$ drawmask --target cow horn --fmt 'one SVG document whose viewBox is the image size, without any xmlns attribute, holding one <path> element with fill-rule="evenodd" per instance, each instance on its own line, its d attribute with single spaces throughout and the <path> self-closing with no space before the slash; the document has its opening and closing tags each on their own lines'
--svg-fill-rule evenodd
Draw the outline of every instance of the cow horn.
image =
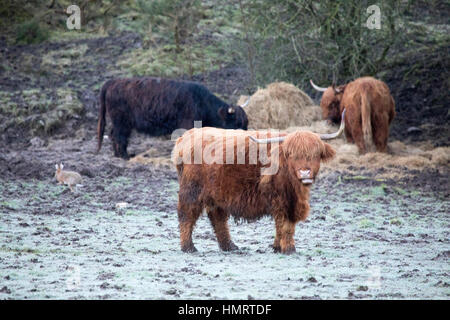
<svg viewBox="0 0 450 320">
<path fill-rule="evenodd" d="M 341 135 L 344 130 L 345 126 L 345 114 L 346 110 L 344 108 L 341 118 L 341 122 L 339 130 L 337 132 L 329 134 L 320 134 L 320 138 L 323 140 L 328 140 L 336 138 L 340 135 Z"/>
<path fill-rule="evenodd" d="M 258 139 L 252 136 L 250 136 L 250 139 L 259 144 L 263 144 L 274 143 L 283 142 L 286 138 L 286 136 L 281 137 L 277 137 L 262 139 Z"/>
<path fill-rule="evenodd" d="M 327 90 L 327 88 L 320 87 L 314 84 L 312 80 L 310 80 L 310 82 L 314 89 L 316 89 L 318 91 L 323 92 Z"/>
<path fill-rule="evenodd" d="M 250 96 L 245 103 L 241 105 L 239 106 L 243 108 L 244 108 L 248 105 L 250 101 Z"/>
<path fill-rule="evenodd" d="M 344 108 L 341 118 L 341 122 L 339 130 L 337 132 L 329 134 L 320 134 L 320 139 L 324 140 L 328 140 L 336 138 L 341 135 L 345 128 L 345 114 L 346 110 Z M 286 136 L 281 137 L 277 137 L 262 139 L 258 139 L 252 136 L 249 136 L 250 139 L 255 142 L 260 144 L 277 143 L 283 142 L 286 138 Z"/>
<path fill-rule="evenodd" d="M 343 90 L 338 87 L 335 87 L 337 86 L 333 83 L 332 87 L 335 93 L 338 94 L 343 92 Z"/>
</svg>

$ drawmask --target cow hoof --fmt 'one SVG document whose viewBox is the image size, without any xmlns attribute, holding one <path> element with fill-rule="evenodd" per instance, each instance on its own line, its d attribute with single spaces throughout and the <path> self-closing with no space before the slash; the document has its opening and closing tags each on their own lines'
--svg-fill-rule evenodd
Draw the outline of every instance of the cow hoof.
<svg viewBox="0 0 450 320">
<path fill-rule="evenodd" d="M 281 250 L 281 253 L 286 254 L 288 255 L 296 252 L 296 251 L 295 247 L 288 247 L 283 250 Z"/>
<path fill-rule="evenodd" d="M 197 252 L 197 250 L 193 244 L 192 245 L 184 246 L 182 246 L 181 250 L 186 253 L 192 253 Z"/>
<path fill-rule="evenodd" d="M 231 241 L 226 245 L 224 246 L 220 246 L 223 251 L 235 251 L 239 250 L 239 247 L 236 245 Z"/>
<path fill-rule="evenodd" d="M 229 247 L 230 249 L 228 250 L 233 251 L 239 250 L 239 247 L 236 245 L 231 241 L 230 242 Z"/>
<path fill-rule="evenodd" d="M 274 245 L 271 246 L 274 252 L 277 253 L 281 252 L 281 246 L 272 246 Z"/>
</svg>

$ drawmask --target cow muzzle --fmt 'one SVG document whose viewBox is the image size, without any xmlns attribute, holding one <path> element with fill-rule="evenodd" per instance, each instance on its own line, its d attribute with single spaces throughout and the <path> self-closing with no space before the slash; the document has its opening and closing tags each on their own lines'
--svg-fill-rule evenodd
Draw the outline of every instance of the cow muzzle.
<svg viewBox="0 0 450 320">
<path fill-rule="evenodd" d="M 303 170 L 299 169 L 297 174 L 299 178 L 302 182 L 303 184 L 308 185 L 313 183 L 314 181 L 314 179 L 311 174 L 311 170 Z"/>
</svg>

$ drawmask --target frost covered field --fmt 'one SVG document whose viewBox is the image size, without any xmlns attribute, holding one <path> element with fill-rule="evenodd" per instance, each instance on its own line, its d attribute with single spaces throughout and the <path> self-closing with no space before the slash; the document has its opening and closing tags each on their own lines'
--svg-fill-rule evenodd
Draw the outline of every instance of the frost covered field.
<svg viewBox="0 0 450 320">
<path fill-rule="evenodd" d="M 180 251 L 176 209 L 178 185 L 175 172 L 170 167 L 132 164 L 116 159 L 110 160 L 109 148 L 97 156 L 84 149 L 96 144 L 92 141 L 67 145 L 55 142 L 53 149 L 36 148 L 19 154 L 9 153 L 8 164 L 1 163 L 15 173 L 0 181 L 0 299 L 7 299 L 137 299 L 325 299 L 329 298 L 348 299 L 448 299 L 450 294 L 449 259 L 450 255 L 448 177 L 435 171 L 402 180 L 374 179 L 369 174 L 356 176 L 344 171 L 336 171 L 322 175 L 311 189 L 311 213 L 307 221 L 298 225 L 295 236 L 297 252 L 289 256 L 273 253 L 270 247 L 274 237 L 274 223 L 269 217 L 251 224 L 230 222 L 231 237 L 241 250 L 226 254 L 219 250 L 213 231 L 205 215 L 200 219 L 194 231 L 194 242 L 200 251 L 191 255 Z M 83 187 L 73 194 L 65 187 L 57 185 L 53 175 L 52 159 L 65 154 L 66 166 L 83 174 Z M 170 140 L 148 138 L 154 147 L 170 150 Z M 115 209 L 118 202 L 130 203 L 126 209 Z"/>
</svg>

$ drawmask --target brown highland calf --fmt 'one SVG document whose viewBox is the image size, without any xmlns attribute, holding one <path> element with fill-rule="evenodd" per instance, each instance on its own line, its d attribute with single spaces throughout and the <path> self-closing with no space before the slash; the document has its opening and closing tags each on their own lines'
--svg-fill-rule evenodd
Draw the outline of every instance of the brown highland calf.
<svg viewBox="0 0 450 320">
<path fill-rule="evenodd" d="M 312 86 L 319 91 L 324 92 L 320 103 L 322 110 L 323 118 L 338 124 L 341 119 L 341 114 L 344 107 L 347 111 L 345 132 L 348 143 L 356 143 L 360 154 L 373 151 L 386 152 L 389 133 L 389 126 L 395 115 L 395 105 L 394 100 L 387 85 L 381 81 L 371 77 L 363 77 L 346 84 L 337 87 L 333 85 L 327 88 L 322 88 L 317 86 L 311 81 Z"/>
<path fill-rule="evenodd" d="M 330 160 L 335 154 L 334 148 L 320 140 L 335 138 L 344 131 L 344 121 L 342 121 L 340 130 L 334 134 L 320 135 L 310 132 L 303 132 L 268 134 L 256 131 L 228 130 L 213 128 L 195 128 L 188 131 L 177 140 L 172 156 L 177 169 L 180 186 L 179 193 L 178 214 L 182 252 L 196 252 L 192 239 L 192 234 L 195 223 L 205 209 L 216 235 L 220 248 L 225 251 L 238 249 L 230 237 L 228 222 L 230 215 L 237 219 L 253 221 L 270 214 L 275 220 L 276 232 L 273 249 L 287 254 L 295 251 L 294 238 L 295 224 L 306 219 L 309 212 L 309 190 L 319 171 L 321 162 Z M 207 154 L 212 155 L 216 161 L 205 163 Z M 271 174 L 267 174 L 263 169 L 278 168 Z M 251 157 L 256 154 L 259 148 L 259 157 Z M 200 150 L 200 157 L 196 160 L 197 155 Z"/>
</svg>

